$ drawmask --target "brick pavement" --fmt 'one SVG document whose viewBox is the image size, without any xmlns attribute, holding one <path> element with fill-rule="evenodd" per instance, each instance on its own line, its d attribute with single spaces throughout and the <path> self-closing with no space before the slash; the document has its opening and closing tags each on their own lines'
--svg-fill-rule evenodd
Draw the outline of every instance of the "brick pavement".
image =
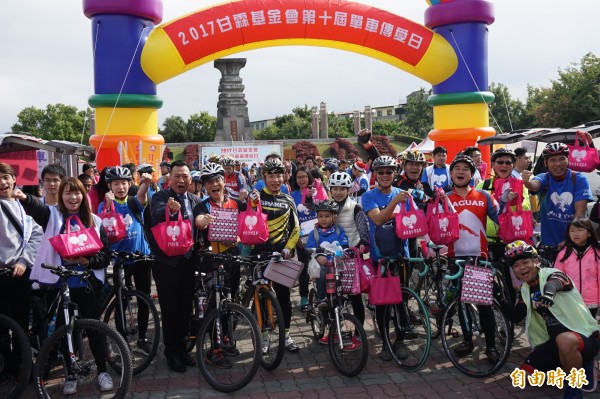
<svg viewBox="0 0 600 399">
<path fill-rule="evenodd" d="M 533 388 L 529 386 L 523 390 L 511 386 L 510 373 L 528 353 L 523 334 L 518 337 L 509 360 L 501 372 L 490 378 L 478 379 L 469 377 L 456 370 L 444 354 L 439 340 L 432 342 L 432 348 L 428 361 L 419 372 L 404 372 L 393 362 L 385 362 L 378 359 L 377 354 L 381 346 L 368 316 L 365 325 L 369 339 L 369 361 L 361 374 L 353 378 L 341 376 L 334 367 L 324 346 L 315 342 L 310 327 L 297 309 L 299 298 L 295 290 L 292 299 L 294 307 L 291 333 L 301 348 L 298 354 L 285 353 L 283 362 L 277 370 L 271 372 L 259 369 L 252 382 L 243 389 L 233 394 L 224 394 L 213 390 L 203 379 L 197 368 L 190 368 L 186 374 L 173 373 L 167 368 L 163 353 L 141 375 L 134 377 L 128 398 L 139 399 L 149 399 L 226 398 L 230 397 L 259 399 L 276 398 L 337 398 L 352 399 L 357 398 L 466 399 L 473 398 L 494 399 L 517 398 L 562 398 L 562 392 L 553 387 Z M 600 391 L 593 394 L 586 394 L 585 398 L 600 398 Z M 25 396 L 32 397 L 30 388 Z"/>
</svg>

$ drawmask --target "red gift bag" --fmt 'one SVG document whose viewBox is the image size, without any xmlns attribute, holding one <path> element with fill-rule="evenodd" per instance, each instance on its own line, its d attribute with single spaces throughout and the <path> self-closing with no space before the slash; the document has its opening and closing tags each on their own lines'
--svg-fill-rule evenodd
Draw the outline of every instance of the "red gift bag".
<svg viewBox="0 0 600 399">
<path fill-rule="evenodd" d="M 517 196 L 517 202 L 516 211 L 512 211 L 511 207 L 507 205 L 505 212 L 498 216 L 499 225 L 498 230 L 498 236 L 505 243 L 510 243 L 517 240 L 527 241 L 533 236 L 533 219 L 531 211 L 523 211 L 522 206 L 523 196 Z"/>
<path fill-rule="evenodd" d="M 382 266 L 380 264 L 375 278 L 371 280 L 371 285 L 369 295 L 369 302 L 374 305 L 383 305 L 398 304 L 402 302 L 402 296 L 400 278 L 399 276 L 394 276 L 388 275 L 382 278 Z"/>
<path fill-rule="evenodd" d="M 499 178 L 495 178 L 493 184 L 494 191 L 493 192 L 494 198 L 500 203 L 502 195 L 507 189 L 517 193 L 517 198 L 511 202 L 511 205 L 518 205 L 518 198 L 523 198 L 523 184 L 522 180 L 510 177 L 505 179 Z"/>
<path fill-rule="evenodd" d="M 576 135 L 574 146 L 568 145 L 569 151 L 569 168 L 574 171 L 587 172 L 591 172 L 595 170 L 598 165 L 600 165 L 600 160 L 598 150 L 590 147 L 586 140 L 584 132 L 578 131 Z M 584 145 L 580 145 L 580 140 Z"/>
<path fill-rule="evenodd" d="M 76 214 L 68 217 L 65 222 L 66 226 L 65 233 L 49 238 L 49 242 L 61 258 L 74 258 L 92 256 L 99 252 L 104 247 L 94 226 L 85 228 Z M 77 223 L 80 228 L 76 231 L 71 231 L 71 221 L 72 217 Z"/>
<path fill-rule="evenodd" d="M 178 214 L 177 220 L 171 222 L 168 206 L 165 209 L 165 222 L 162 222 L 151 228 L 152 233 L 160 249 L 168 256 L 178 256 L 186 254 L 192 247 L 194 243 L 193 239 L 191 221 L 187 218 L 183 221 L 181 210 Z"/>
<path fill-rule="evenodd" d="M 422 210 L 418 209 L 411 196 L 409 204 L 401 204 L 401 208 L 400 212 L 396 214 L 395 218 L 396 222 L 396 233 L 399 238 L 404 239 L 413 238 L 426 235 L 428 232 L 427 222 L 425 214 Z M 411 210 L 407 210 L 405 209 L 410 206 Z"/>
<path fill-rule="evenodd" d="M 262 207 L 260 201 L 259 201 L 255 211 L 249 204 L 246 211 L 238 214 L 238 231 L 237 233 L 240 238 L 241 243 L 245 245 L 257 245 L 265 243 L 269 237 L 268 222 L 267 220 L 268 216 L 262 212 Z"/>
<path fill-rule="evenodd" d="M 101 220 L 106 234 L 109 242 L 114 243 L 119 241 L 127 237 L 127 230 L 122 215 L 116 211 L 114 200 L 110 211 L 107 211 L 106 205 L 102 213 L 98 215 Z"/>
<path fill-rule="evenodd" d="M 445 199 L 442 212 L 439 211 L 440 194 L 435 196 L 435 201 L 428 206 L 427 213 L 427 221 L 429 230 L 428 234 L 432 242 L 437 245 L 448 245 L 458 240 L 460 232 L 459 231 L 459 225 L 458 214 L 450 210 L 448 205 L 449 201 L 446 197 Z"/>
<path fill-rule="evenodd" d="M 361 293 L 368 293 L 370 290 L 370 283 L 372 279 L 376 276 L 375 272 L 371 258 L 365 260 L 362 255 L 358 249 L 354 248 L 355 257 L 356 261 L 356 273 L 359 279 Z"/>
</svg>

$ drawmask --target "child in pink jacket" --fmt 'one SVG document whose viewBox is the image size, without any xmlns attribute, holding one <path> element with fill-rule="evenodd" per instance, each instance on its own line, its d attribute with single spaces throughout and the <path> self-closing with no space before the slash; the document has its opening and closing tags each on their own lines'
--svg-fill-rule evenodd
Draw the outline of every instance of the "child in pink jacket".
<svg viewBox="0 0 600 399">
<path fill-rule="evenodd" d="M 569 223 L 568 233 L 565 243 L 565 247 L 559 252 L 554 265 L 555 268 L 562 271 L 569 276 L 577 287 L 581 294 L 585 303 L 595 318 L 600 302 L 600 243 L 590 220 L 586 218 L 575 218 Z"/>
</svg>

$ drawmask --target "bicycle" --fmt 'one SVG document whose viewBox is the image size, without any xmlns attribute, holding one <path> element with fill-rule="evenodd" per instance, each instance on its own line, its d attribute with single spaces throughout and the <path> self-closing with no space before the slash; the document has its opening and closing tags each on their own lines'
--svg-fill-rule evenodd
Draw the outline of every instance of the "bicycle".
<svg viewBox="0 0 600 399">
<path fill-rule="evenodd" d="M 73 393 L 65 392 L 67 387 L 75 387 L 75 391 L 85 391 L 86 396 L 107 397 L 108 393 L 100 390 L 94 382 L 103 371 L 98 371 L 97 358 L 101 363 L 104 358 L 109 366 L 106 371 L 113 381 L 114 398 L 124 398 L 131 383 L 133 365 L 130 350 L 125 340 L 117 331 L 100 320 L 79 318 L 77 304 L 71 302 L 67 279 L 71 277 L 80 277 L 89 282 L 93 275 L 88 269 L 84 271 L 71 269 L 63 266 L 41 264 L 43 268 L 49 269 L 60 278 L 61 283 L 59 297 L 64 316 L 65 324 L 57 328 L 43 343 L 39 351 L 33 374 L 33 379 L 36 395 L 40 398 L 54 398 Z M 57 306 L 55 316 L 59 315 Z"/>
<path fill-rule="evenodd" d="M 26 388 L 31 373 L 32 365 L 32 353 L 27 335 L 19 323 L 7 315 L 0 314 L 0 397 L 4 398 L 13 399 L 19 398 Z M 6 276 L 12 279 L 13 267 L 0 267 L 0 276 Z"/>
<path fill-rule="evenodd" d="M 512 335 L 510 325 L 498 302 L 494 300 L 491 305 L 484 306 L 468 303 L 461 301 L 462 279 L 465 264 L 473 264 L 472 259 L 454 261 L 459 270 L 453 275 L 445 275 L 443 279 L 456 281 L 456 297 L 448 304 L 442 316 L 440 328 L 443 348 L 449 359 L 459 371 L 469 376 L 480 378 L 491 376 L 499 370 L 505 363 L 509 356 L 512 343 Z M 488 355 L 488 348 L 492 349 L 486 344 L 486 329 L 493 332 L 494 338 L 493 347 L 499 351 L 497 360 L 493 361 Z M 488 316 L 488 325 L 484 325 L 480 318 L 480 312 L 489 309 Z M 482 260 L 476 262 L 481 266 L 494 268 L 492 263 Z M 470 351 L 461 349 L 465 342 L 472 342 Z"/>
<path fill-rule="evenodd" d="M 358 319 L 350 312 L 351 304 L 344 296 L 342 292 L 341 257 L 346 255 L 341 251 L 337 251 L 326 248 L 322 248 L 332 261 L 332 274 L 327 275 L 327 310 L 318 310 L 317 299 L 317 292 L 314 287 L 310 289 L 308 309 L 306 315 L 306 321 L 310 324 L 314 335 L 317 341 L 324 337 L 328 328 L 328 348 L 329 354 L 336 369 L 342 374 L 349 377 L 357 376 L 365 367 L 368 356 L 368 344 L 366 332 Z"/>
<path fill-rule="evenodd" d="M 151 257 L 140 253 L 113 252 L 114 257 L 113 274 L 113 285 L 107 284 L 110 290 L 102 302 L 101 307 L 104 322 L 113 327 L 124 337 L 128 344 L 132 354 L 133 364 L 133 375 L 137 375 L 148 367 L 156 356 L 160 340 L 160 324 L 158 311 L 151 297 L 145 293 L 128 286 L 125 277 L 124 264 L 126 260 L 133 260 L 134 264 L 128 266 L 135 267 L 135 262 L 143 262 L 152 259 Z"/>
<path fill-rule="evenodd" d="M 383 343 L 396 363 L 403 369 L 407 371 L 418 371 L 425 363 L 429 355 L 431 344 L 431 328 L 427 308 L 417 293 L 403 284 L 401 288 L 403 301 L 397 304 L 384 305 L 383 334 Z M 423 258 L 394 258 L 388 257 L 380 260 L 380 267 L 382 267 L 382 276 L 388 273 L 394 276 L 399 276 L 402 283 L 408 280 L 406 274 L 407 262 L 423 262 Z M 403 270 L 398 270 L 398 264 Z"/>
<path fill-rule="evenodd" d="M 206 251 L 203 262 L 212 262 L 212 271 L 206 274 L 199 273 L 194 301 L 195 307 L 190 334 L 192 337 L 194 332 L 193 328 L 197 327 L 196 344 L 198 364 L 201 372 L 206 381 L 215 389 L 222 392 L 232 392 L 241 389 L 251 381 L 261 363 L 261 356 L 260 331 L 256 319 L 252 313 L 241 305 L 233 302 L 227 282 L 227 269 L 231 267 L 229 255 L 213 254 Z M 204 315 L 206 303 L 215 306 Z"/>
</svg>

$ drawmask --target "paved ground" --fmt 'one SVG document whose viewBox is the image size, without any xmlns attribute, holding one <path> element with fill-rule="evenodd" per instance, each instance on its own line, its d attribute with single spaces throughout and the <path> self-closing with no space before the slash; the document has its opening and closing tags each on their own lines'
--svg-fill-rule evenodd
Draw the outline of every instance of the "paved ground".
<svg viewBox="0 0 600 399">
<path fill-rule="evenodd" d="M 562 392 L 553 387 L 533 388 L 529 386 L 523 390 L 512 387 L 509 375 L 529 351 L 525 346 L 522 334 L 518 339 L 509 360 L 501 372 L 491 378 L 479 379 L 468 377 L 456 370 L 444 355 L 440 341 L 432 342 L 432 351 L 424 369 L 412 373 L 403 371 L 393 362 L 385 362 L 378 359 L 377 354 L 381 346 L 370 322 L 366 322 L 366 329 L 369 336 L 369 360 L 365 369 L 359 376 L 352 378 L 342 377 L 332 365 L 325 347 L 315 342 L 310 329 L 299 312 L 295 311 L 292 321 L 292 335 L 302 348 L 298 354 L 286 353 L 283 362 L 277 370 L 270 372 L 260 369 L 250 384 L 234 394 L 223 394 L 212 389 L 203 379 L 198 369 L 194 367 L 184 374 L 173 373 L 167 368 L 163 353 L 141 375 L 134 377 L 129 398 L 151 399 L 158 398 L 225 398 L 229 397 L 258 399 L 267 398 L 400 398 L 423 399 L 481 398 L 490 399 L 519 398 L 562 398 Z M 600 391 L 593 394 L 586 394 L 585 398 L 600 398 Z M 300 297 L 294 295 L 293 299 L 295 308 Z M 25 396 L 31 398 L 31 388 Z"/>
</svg>

